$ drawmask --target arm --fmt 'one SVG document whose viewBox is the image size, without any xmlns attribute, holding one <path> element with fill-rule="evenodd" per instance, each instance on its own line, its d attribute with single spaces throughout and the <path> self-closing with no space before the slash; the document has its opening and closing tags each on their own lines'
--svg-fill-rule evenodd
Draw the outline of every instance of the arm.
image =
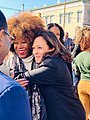
<svg viewBox="0 0 90 120">
<path fill-rule="evenodd" d="M 4 91 L 3 92 L 2 94 L 1 92 L 0 99 L 0 120 L 31 120 L 31 115 L 30 115 L 31 113 L 30 109 L 27 95 L 25 91 L 21 86 L 17 85 L 16 86 L 14 85 L 8 88 Z"/>
<path fill-rule="evenodd" d="M 57 79 L 58 81 L 58 69 L 56 65 L 57 64 L 55 64 L 51 61 L 47 62 L 49 61 L 47 60 L 45 61 L 40 65 L 38 69 L 31 70 L 30 73 L 28 72 L 25 73 L 26 78 L 28 79 L 30 84 L 39 84 L 37 85 L 49 84 L 53 85 L 58 84 Z"/>
</svg>

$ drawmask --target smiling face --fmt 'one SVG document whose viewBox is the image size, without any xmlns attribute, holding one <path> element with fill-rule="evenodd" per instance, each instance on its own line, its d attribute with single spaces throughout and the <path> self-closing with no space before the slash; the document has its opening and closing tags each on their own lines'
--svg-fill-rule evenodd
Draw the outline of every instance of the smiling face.
<svg viewBox="0 0 90 120">
<path fill-rule="evenodd" d="M 51 50 L 49 47 L 46 42 L 46 41 L 42 36 L 38 36 L 40 37 L 37 37 L 34 41 L 32 48 L 33 48 L 33 54 L 35 58 L 35 60 L 37 63 L 41 63 L 43 56 L 45 53 L 53 51 L 53 47 Z"/>
<path fill-rule="evenodd" d="M 29 57 L 31 52 L 30 49 L 30 42 L 26 39 L 18 39 L 17 41 L 17 38 L 14 42 L 14 47 L 16 54 L 19 54 L 17 55 L 21 58 L 25 58 Z"/>
<path fill-rule="evenodd" d="M 60 40 L 60 31 L 58 27 L 54 26 L 50 28 L 50 32 L 51 31 L 54 33 L 58 40 Z"/>
</svg>

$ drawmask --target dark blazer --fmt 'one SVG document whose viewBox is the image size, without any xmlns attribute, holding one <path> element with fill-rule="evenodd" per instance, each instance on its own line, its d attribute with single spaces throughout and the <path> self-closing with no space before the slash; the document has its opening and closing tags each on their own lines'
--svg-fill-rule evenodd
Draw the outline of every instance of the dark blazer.
<svg viewBox="0 0 90 120">
<path fill-rule="evenodd" d="M 40 91 L 44 98 L 45 102 L 46 109 L 47 115 L 48 120 L 85 120 L 85 112 L 80 101 L 74 96 L 74 93 L 70 73 L 64 60 L 60 57 L 51 57 L 53 58 L 48 58 L 42 62 L 39 66 L 39 68 L 31 71 L 29 75 L 28 71 L 27 73 L 25 73 L 30 82 L 30 84 L 38 84 L 40 88 Z"/>
<path fill-rule="evenodd" d="M 31 120 L 31 116 L 30 112 L 31 113 L 29 104 L 27 94 L 25 90 L 15 81 L 9 77 L 0 72 L 0 120 Z"/>
</svg>

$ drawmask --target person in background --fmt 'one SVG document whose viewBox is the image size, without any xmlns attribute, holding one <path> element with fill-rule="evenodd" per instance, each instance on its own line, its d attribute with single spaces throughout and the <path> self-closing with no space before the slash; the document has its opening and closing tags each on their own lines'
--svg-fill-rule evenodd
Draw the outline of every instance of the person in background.
<svg viewBox="0 0 90 120">
<path fill-rule="evenodd" d="M 77 99 L 74 95 L 73 87 L 72 85 L 70 73 L 67 67 L 65 60 L 67 59 L 71 59 L 71 56 L 67 49 L 66 49 L 51 31 L 41 31 L 35 36 L 32 47 L 33 49 L 33 54 L 35 58 L 35 63 L 36 69 L 29 71 L 31 72 L 26 71 L 25 73 L 26 79 L 24 79 L 16 80 L 23 86 L 27 78 L 28 81 L 29 79 L 29 85 L 31 84 L 35 84 L 39 85 L 39 87 L 40 91 L 44 98 L 45 102 L 46 109 L 47 115 L 47 119 L 50 120 L 85 120 L 85 112 L 83 107 L 79 99 Z M 66 58 L 65 54 L 67 54 L 68 58 L 63 59 L 65 56 Z"/>
<path fill-rule="evenodd" d="M 32 45 L 33 39 L 36 33 L 40 30 L 44 30 L 44 24 L 40 17 L 36 16 L 37 15 L 32 14 L 29 12 L 22 12 L 18 14 L 17 15 L 17 16 L 9 18 L 8 21 L 8 27 L 11 35 L 14 36 L 15 39 L 13 41 L 12 48 L 14 48 L 13 56 L 9 58 L 6 62 L 3 63 L 9 68 L 9 75 L 15 79 L 15 80 L 19 79 L 23 77 L 25 77 L 24 74 L 27 69 L 29 71 L 34 68 L 33 65 L 33 61 L 34 61 L 32 53 Z M 43 113 L 41 112 L 45 110 L 42 104 L 44 104 L 44 102 L 42 103 L 40 94 L 38 86 L 34 85 L 30 86 L 27 86 L 26 89 L 26 90 L 28 93 L 30 103 L 32 112 L 32 119 L 35 120 L 46 120 L 46 116 L 44 116 L 44 111 Z M 25 85 L 27 85 L 28 84 L 26 82 Z"/>
<path fill-rule="evenodd" d="M 0 71 L 0 120 L 31 120 L 31 113 L 29 104 L 28 97 L 25 90 L 15 81 L 11 78 L 6 75 Z M 11 35 L 8 32 L 8 28 L 5 16 L 4 15 L 0 9 L 0 65 L 2 64 L 4 59 L 9 51 L 10 47 L 10 39 Z"/>
<path fill-rule="evenodd" d="M 79 33 L 77 38 L 79 45 L 80 43 L 80 47 L 82 51 L 83 52 L 81 52 L 76 56 L 74 60 L 74 64 L 73 66 L 75 70 L 75 73 L 78 75 L 80 75 L 80 80 L 78 84 L 78 91 L 79 97 L 84 107 L 86 114 L 86 120 L 88 120 L 88 116 L 90 111 L 90 26 L 88 26 L 83 28 L 82 28 Z"/>
<path fill-rule="evenodd" d="M 63 28 L 58 24 L 57 23 L 50 23 L 47 25 L 47 30 L 49 30 L 52 31 L 56 36 L 58 40 L 60 40 L 61 42 L 64 45 L 63 37 L 64 38 L 64 31 Z M 67 61 L 66 63 L 67 63 L 67 65 L 69 70 L 72 78 L 72 65 L 71 65 L 71 61 Z M 73 80 L 72 80 L 73 81 Z M 73 83 L 73 82 L 72 83 Z"/>
<path fill-rule="evenodd" d="M 72 55 L 74 59 L 81 51 L 80 45 L 79 44 L 75 44 L 75 46 L 72 52 Z"/>
<path fill-rule="evenodd" d="M 57 39 L 61 41 L 62 44 L 64 44 L 63 40 L 64 36 L 64 30 L 63 29 L 59 24 L 55 23 L 50 23 L 47 25 L 47 29 L 51 31 L 56 35 Z"/>
<path fill-rule="evenodd" d="M 75 72 L 74 68 L 72 67 L 73 80 L 73 84 L 75 92 L 75 93 L 77 96 L 78 98 L 78 91 L 77 86 L 80 79 L 80 75 L 77 75 Z M 81 52 L 80 44 L 79 46 L 78 41 L 76 41 L 77 38 L 75 36 L 74 42 L 75 46 L 72 52 L 73 59 L 74 58 Z M 73 62 L 71 63 L 73 64 Z M 78 32 L 78 34 L 79 34 L 79 33 Z M 74 65 L 72 65 L 72 66 L 73 66 Z"/>
<path fill-rule="evenodd" d="M 73 52 L 72 51 L 74 47 L 74 44 L 71 38 L 69 38 L 69 33 L 67 32 L 65 32 L 65 35 L 63 40 L 64 42 L 65 47 L 67 48 L 69 52 Z"/>
</svg>

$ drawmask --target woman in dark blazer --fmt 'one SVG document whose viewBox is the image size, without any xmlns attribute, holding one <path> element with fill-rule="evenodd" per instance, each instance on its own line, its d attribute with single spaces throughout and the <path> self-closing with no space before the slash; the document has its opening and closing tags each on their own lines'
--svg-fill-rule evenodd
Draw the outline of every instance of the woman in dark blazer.
<svg viewBox="0 0 90 120">
<path fill-rule="evenodd" d="M 61 42 L 57 40 L 56 36 L 51 32 L 49 31 L 45 31 L 38 33 L 35 38 L 33 44 L 32 49 L 33 47 L 33 54 L 35 58 L 35 62 L 34 66 L 36 69 L 30 71 L 30 73 L 27 71 L 25 74 L 28 81 L 29 79 L 29 84 L 35 84 L 39 85 L 40 91 L 42 95 L 44 98 L 46 108 L 47 116 L 47 120 L 85 120 L 85 112 L 80 101 L 74 95 L 74 93 L 71 78 L 70 73 L 67 67 L 65 60 L 70 59 L 71 59 L 71 56 Z M 23 86 L 24 86 L 24 82 L 28 82 L 24 80 L 26 79 L 18 80 L 17 81 Z M 68 58 L 66 56 L 67 54 Z M 61 52 L 62 51 L 64 52 Z"/>
</svg>

